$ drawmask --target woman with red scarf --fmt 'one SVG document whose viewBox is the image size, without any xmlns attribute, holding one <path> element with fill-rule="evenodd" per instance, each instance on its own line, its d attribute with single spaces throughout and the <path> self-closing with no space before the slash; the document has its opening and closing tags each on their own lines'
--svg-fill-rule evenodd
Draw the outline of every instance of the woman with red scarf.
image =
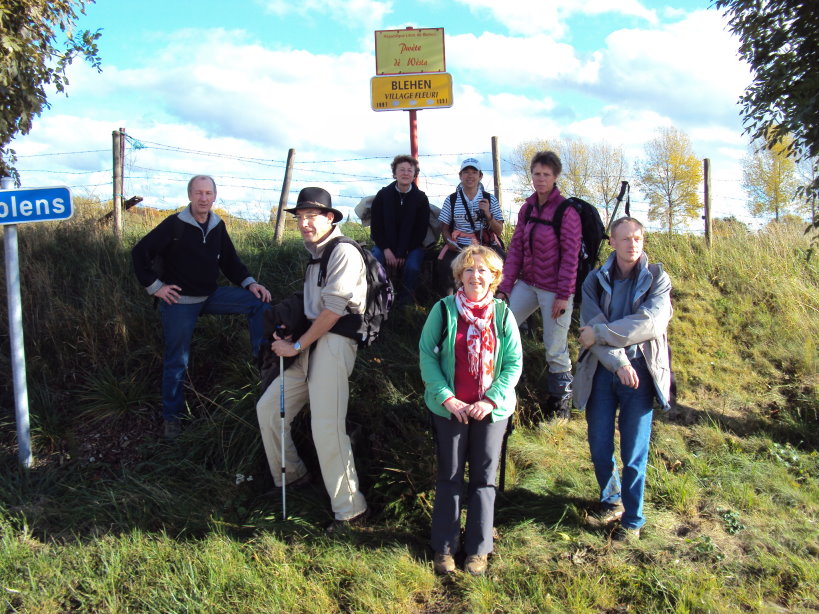
<svg viewBox="0 0 819 614">
<path fill-rule="evenodd" d="M 439 575 L 455 571 L 454 556 L 462 550 L 465 555 L 464 569 L 475 576 L 485 573 L 489 554 L 493 549 L 495 482 L 503 438 L 516 401 L 514 388 L 520 376 L 522 365 L 521 343 L 516 321 L 505 303 L 493 297 L 502 277 L 503 262 L 492 249 L 484 246 L 469 246 L 453 261 L 452 268 L 457 290 L 454 295 L 443 298 L 430 310 L 419 344 L 421 374 L 425 385 L 425 402 L 432 413 L 436 439 L 437 472 L 436 493 L 432 517 L 431 544 L 435 552 L 434 569 Z M 464 502 L 468 508 L 462 549 L 460 541 L 460 511 Z M 463 502 L 465 465 L 469 463 L 469 485 Z"/>
</svg>

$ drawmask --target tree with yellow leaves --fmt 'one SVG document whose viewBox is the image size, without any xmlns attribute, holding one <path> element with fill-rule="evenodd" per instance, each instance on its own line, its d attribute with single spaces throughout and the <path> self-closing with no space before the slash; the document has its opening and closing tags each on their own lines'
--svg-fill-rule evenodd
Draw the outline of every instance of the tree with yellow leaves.
<svg viewBox="0 0 819 614">
<path fill-rule="evenodd" d="M 755 217 L 772 215 L 778 223 L 782 214 L 788 213 L 792 206 L 798 185 L 794 158 L 789 153 L 793 145 L 793 138 L 786 135 L 779 140 L 767 139 L 757 139 L 749 147 L 749 153 L 744 160 L 743 171 L 743 187 L 748 195 L 748 209 Z"/>
<path fill-rule="evenodd" d="M 658 129 L 657 136 L 645 145 L 646 160 L 636 162 L 635 169 L 638 185 L 650 203 L 649 212 L 649 221 L 662 221 L 670 234 L 688 220 L 700 217 L 702 205 L 699 196 L 699 191 L 702 180 L 702 169 L 700 161 L 694 153 L 689 137 L 683 132 L 672 127 Z"/>
</svg>

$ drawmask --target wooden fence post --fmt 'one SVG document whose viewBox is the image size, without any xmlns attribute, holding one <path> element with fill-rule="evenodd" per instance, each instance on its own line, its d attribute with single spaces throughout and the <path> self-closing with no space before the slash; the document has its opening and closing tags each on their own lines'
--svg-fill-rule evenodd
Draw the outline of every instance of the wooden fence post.
<svg viewBox="0 0 819 614">
<path fill-rule="evenodd" d="M 706 158 L 703 162 L 704 192 L 704 214 L 703 218 L 705 221 L 705 234 L 706 246 L 710 248 L 712 241 L 711 201 L 710 203 L 711 192 L 710 159 Z"/>
<path fill-rule="evenodd" d="M 112 136 L 113 142 L 112 146 L 113 160 L 113 198 L 112 209 L 114 224 L 114 235 L 121 240 L 123 232 L 122 205 L 123 183 L 124 134 L 125 132 L 124 128 L 120 128 L 112 132 Z"/>
<path fill-rule="evenodd" d="M 285 174 L 277 212 L 275 216 L 276 224 L 274 237 L 277 244 L 279 245 L 282 243 L 285 224 L 285 209 L 288 199 L 295 149 L 290 148 L 288 152 Z M 274 220 L 274 214 L 271 210 L 271 222 Z"/>
</svg>

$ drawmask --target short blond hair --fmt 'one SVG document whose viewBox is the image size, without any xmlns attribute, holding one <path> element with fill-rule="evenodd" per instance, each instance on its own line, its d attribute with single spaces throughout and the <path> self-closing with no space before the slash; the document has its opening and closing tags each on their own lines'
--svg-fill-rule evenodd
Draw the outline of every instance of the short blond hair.
<svg viewBox="0 0 819 614">
<path fill-rule="evenodd" d="M 645 236 L 645 229 L 642 223 L 638 220 L 632 217 L 624 216 L 619 218 L 613 222 L 610 228 L 610 236 L 614 237 L 616 229 L 620 226 L 626 223 L 630 223 L 640 230 L 642 235 Z"/>
<path fill-rule="evenodd" d="M 461 276 L 466 268 L 474 265 L 476 256 L 482 258 L 484 263 L 494 275 L 494 279 L 490 284 L 490 291 L 494 294 L 501 282 L 503 277 L 503 261 L 494 250 L 486 246 L 476 245 L 470 245 L 465 248 L 455 259 L 452 263 L 452 271 L 457 289 L 462 285 Z"/>
</svg>

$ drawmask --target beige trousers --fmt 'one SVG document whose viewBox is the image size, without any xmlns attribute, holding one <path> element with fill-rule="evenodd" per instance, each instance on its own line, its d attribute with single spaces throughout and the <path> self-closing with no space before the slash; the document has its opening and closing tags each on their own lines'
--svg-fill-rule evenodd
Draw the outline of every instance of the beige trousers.
<svg viewBox="0 0 819 614">
<path fill-rule="evenodd" d="M 336 519 L 345 520 L 355 517 L 366 510 L 367 504 L 358 487 L 358 481 L 349 437 L 346 432 L 346 418 L 349 395 L 348 379 L 355 364 L 357 345 L 355 341 L 333 333 L 326 333 L 310 348 L 298 356 L 295 362 L 284 372 L 285 440 L 285 479 L 289 483 L 305 475 L 307 469 L 298 454 L 291 435 L 292 420 L 309 402 L 311 414 L 311 428 L 324 483 Z M 280 375 L 270 385 L 257 403 L 256 409 L 266 456 L 276 486 L 281 487 L 281 458 Z"/>
</svg>

